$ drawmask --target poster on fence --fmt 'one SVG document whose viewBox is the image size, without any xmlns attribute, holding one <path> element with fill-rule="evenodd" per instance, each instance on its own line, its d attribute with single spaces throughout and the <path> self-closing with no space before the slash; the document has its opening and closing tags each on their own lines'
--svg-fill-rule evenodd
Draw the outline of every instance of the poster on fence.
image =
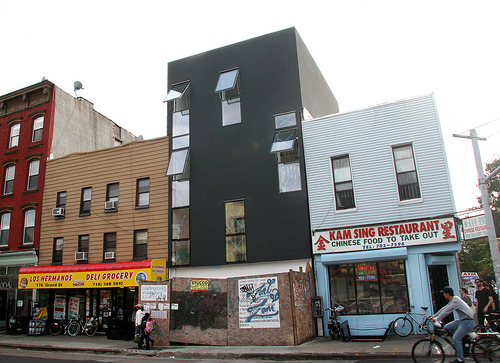
<svg viewBox="0 0 500 363">
<path fill-rule="evenodd" d="M 148 285 L 145 284 L 141 285 L 141 300 L 144 301 L 167 301 L 168 293 L 168 285 Z"/>
<path fill-rule="evenodd" d="M 280 328 L 279 293 L 277 277 L 267 277 L 238 280 L 239 298 L 239 327 L 243 329 L 246 328 Z"/>
</svg>

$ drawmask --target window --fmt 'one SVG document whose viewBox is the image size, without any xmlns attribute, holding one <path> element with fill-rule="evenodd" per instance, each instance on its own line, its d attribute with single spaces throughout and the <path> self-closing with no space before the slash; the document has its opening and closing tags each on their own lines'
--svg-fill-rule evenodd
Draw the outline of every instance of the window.
<svg viewBox="0 0 500 363">
<path fill-rule="evenodd" d="M 240 96 L 239 68 L 227 71 L 221 72 L 216 87 L 215 92 L 219 94 L 222 104 L 222 120 L 223 126 L 226 126 L 242 122 L 241 121 Z"/>
<path fill-rule="evenodd" d="M 138 179 L 137 181 L 136 196 L 136 207 L 145 207 L 149 206 L 149 200 L 150 180 L 149 178 L 146 178 L 142 179 Z"/>
<path fill-rule="evenodd" d="M 245 207 L 245 202 L 242 200 L 236 201 L 225 202 L 225 234 L 226 256 L 226 262 L 234 262 L 245 261 L 247 260 L 246 239 Z"/>
<path fill-rule="evenodd" d="M 133 256 L 134 260 L 143 260 L 147 259 L 147 251 L 148 235 L 148 231 L 146 230 L 137 230 L 135 231 L 134 232 L 134 239 Z"/>
<path fill-rule="evenodd" d="M 40 117 L 36 117 L 33 122 L 33 133 L 32 140 L 33 142 L 42 140 L 43 127 L 44 121 L 44 116 L 38 116 Z"/>
<path fill-rule="evenodd" d="M 114 127 L 114 134 L 115 138 L 120 139 L 121 139 L 122 135 L 122 131 L 121 127 L 115 124 Z"/>
<path fill-rule="evenodd" d="M 32 244 L 34 243 L 35 221 L 36 212 L 33 208 L 29 210 L 25 211 L 24 220 L 24 227 L 23 244 Z"/>
<path fill-rule="evenodd" d="M 169 102 L 172 106 L 173 113 L 189 110 L 190 104 L 190 82 L 184 82 L 182 83 L 173 85 L 171 90 L 168 93 L 166 97 L 162 102 Z"/>
<path fill-rule="evenodd" d="M 295 111 L 286 113 L 283 114 L 275 115 L 275 127 L 276 129 L 280 129 L 288 127 L 292 127 L 296 126 L 297 123 L 296 119 L 296 115 Z"/>
<path fill-rule="evenodd" d="M 19 142 L 20 127 L 20 123 L 16 123 L 16 124 L 11 125 L 10 130 L 10 134 L 9 147 L 14 147 L 18 146 Z"/>
<path fill-rule="evenodd" d="M 52 263 L 55 264 L 60 264 L 62 263 L 63 243 L 63 238 L 54 238 L 53 245 L 53 250 Z"/>
<path fill-rule="evenodd" d="M 181 150 L 176 150 L 171 153 L 169 163 L 166 174 L 166 176 L 177 176 L 177 179 L 189 179 L 189 149 L 183 149 Z"/>
<path fill-rule="evenodd" d="M 0 228 L 0 246 L 8 246 L 9 233 L 10 227 L 11 213 L 4 213 L 1 215 Z"/>
<path fill-rule="evenodd" d="M 421 197 L 415 163 L 412 145 L 402 145 L 404 146 L 393 147 L 393 153 L 395 165 L 398 187 L 400 201 L 415 199 L 417 199 Z"/>
<path fill-rule="evenodd" d="M 90 215 L 91 207 L 92 189 L 93 188 L 90 187 L 86 188 L 82 188 L 81 198 L 80 209 L 80 216 L 86 216 Z"/>
<path fill-rule="evenodd" d="M 105 210 L 110 211 L 116 211 L 117 209 L 118 203 L 119 187 L 119 183 L 110 183 L 112 184 L 107 184 Z"/>
<path fill-rule="evenodd" d="M 283 131 L 275 133 L 270 152 L 273 153 L 279 152 L 290 151 L 294 149 L 296 138 L 296 129 L 291 130 Z"/>
<path fill-rule="evenodd" d="M 29 170 L 28 181 L 27 190 L 32 190 L 37 189 L 38 183 L 39 168 L 40 164 L 40 160 L 36 159 L 37 160 L 32 160 L 29 164 Z"/>
<path fill-rule="evenodd" d="M 279 175 L 279 181 L 280 193 L 290 192 L 295 191 L 301 191 L 301 185 L 300 162 L 295 162 L 293 163 L 278 163 Z"/>
<path fill-rule="evenodd" d="M 190 263 L 190 231 L 189 208 L 179 208 L 177 209 L 172 209 L 172 227 L 171 231 L 172 239 L 171 260 L 172 266 L 189 265 Z"/>
<path fill-rule="evenodd" d="M 345 307 L 343 314 L 351 315 L 364 314 L 404 313 L 409 300 L 406 280 L 405 261 L 401 261 L 374 262 L 351 264 L 346 264 L 329 266 L 330 280 L 330 290 L 332 301 Z"/>
<path fill-rule="evenodd" d="M 189 180 L 182 181 L 174 181 L 171 183 L 172 189 L 172 208 L 182 207 L 189 206 L 190 202 L 189 185 Z"/>
<path fill-rule="evenodd" d="M 5 170 L 5 177 L 4 190 L 4 194 L 9 194 L 13 193 L 14 180 L 15 174 L 15 165 L 9 165 Z"/>
<path fill-rule="evenodd" d="M 349 156 L 342 156 L 340 157 L 332 158 L 332 166 L 334 177 L 334 188 L 336 207 L 337 210 L 341 210 L 355 208 L 355 201 L 353 187 L 350 164 Z"/>
<path fill-rule="evenodd" d="M 190 96 L 190 85 L 188 81 L 180 84 L 173 85 L 163 102 L 168 102 L 172 108 L 172 150 L 189 147 L 189 118 Z"/>
<path fill-rule="evenodd" d="M 78 252 L 89 252 L 89 235 L 79 235 L 78 240 Z"/>
<path fill-rule="evenodd" d="M 103 257 L 105 261 L 114 260 L 116 259 L 116 232 L 111 232 L 113 233 L 105 233 L 104 235 L 103 250 Z"/>
<path fill-rule="evenodd" d="M 66 203 L 67 193 L 66 191 L 62 191 L 57 193 L 56 203 L 56 207 L 59 208 L 66 208 Z"/>
</svg>

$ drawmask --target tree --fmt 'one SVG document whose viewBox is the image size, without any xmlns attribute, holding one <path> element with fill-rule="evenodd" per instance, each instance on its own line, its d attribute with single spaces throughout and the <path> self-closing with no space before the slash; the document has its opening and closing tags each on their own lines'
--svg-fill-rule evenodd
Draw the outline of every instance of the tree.
<svg viewBox="0 0 500 363">
<path fill-rule="evenodd" d="M 500 178 L 497 173 L 497 176 L 493 177 L 489 180 L 487 188 L 488 188 L 488 192 L 490 199 L 490 205 L 492 210 L 499 212 L 500 210 Z M 500 166 L 500 158 L 495 159 L 490 163 L 486 163 L 485 177 L 489 176 L 496 168 Z M 481 197 L 476 198 L 482 207 L 482 202 Z"/>
<path fill-rule="evenodd" d="M 488 239 L 486 238 L 481 238 L 462 242 L 462 249 L 459 253 L 459 259 L 462 272 L 477 272 L 482 279 L 486 281 L 495 280 L 495 276 L 492 262 L 490 249 Z"/>
</svg>

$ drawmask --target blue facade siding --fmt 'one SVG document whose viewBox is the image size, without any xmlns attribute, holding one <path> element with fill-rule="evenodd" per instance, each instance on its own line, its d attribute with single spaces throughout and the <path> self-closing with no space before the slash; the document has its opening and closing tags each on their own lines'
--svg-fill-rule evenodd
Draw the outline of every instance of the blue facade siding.
<svg viewBox="0 0 500 363">
<path fill-rule="evenodd" d="M 371 226 L 396 222 L 424 220 L 444 216 L 453 216 L 455 209 L 445 151 L 434 96 L 431 94 L 302 122 L 302 126 L 311 224 L 311 231 L 326 231 L 341 228 L 351 228 L 355 226 Z M 431 286 L 429 267 L 438 266 L 446 271 L 448 276 L 446 283 L 458 290 L 459 282 L 456 253 L 460 250 L 460 243 L 440 240 L 432 244 L 337 253 L 315 254 L 315 266 L 318 294 L 323 297 L 325 307 L 330 307 L 335 298 L 330 291 L 329 266 L 350 263 L 360 263 L 401 260 L 405 262 L 409 304 L 414 307 L 412 311 L 422 313 L 422 307 L 429 307 L 428 314 L 432 314 L 436 308 L 432 290 L 441 287 Z M 392 147 L 412 143 L 421 196 L 418 200 L 400 202 Z M 331 158 L 349 154 L 356 209 L 336 211 L 335 206 Z M 382 335 L 392 321 L 403 314 L 390 314 L 349 315 L 340 317 L 342 321 L 347 320 L 353 335 Z M 327 333 L 327 316 L 322 320 Z"/>
<path fill-rule="evenodd" d="M 408 220 L 454 213 L 454 204 L 443 141 L 433 95 L 427 95 L 420 97 L 372 107 L 357 111 L 333 115 L 303 122 L 303 135 L 312 230 L 324 228 L 334 228 L 352 225 L 374 224 L 395 220 Z M 416 163 L 423 202 L 400 206 L 391 146 L 413 142 Z M 354 212 L 335 212 L 332 176 L 330 158 L 349 153 L 357 210 Z"/>
</svg>

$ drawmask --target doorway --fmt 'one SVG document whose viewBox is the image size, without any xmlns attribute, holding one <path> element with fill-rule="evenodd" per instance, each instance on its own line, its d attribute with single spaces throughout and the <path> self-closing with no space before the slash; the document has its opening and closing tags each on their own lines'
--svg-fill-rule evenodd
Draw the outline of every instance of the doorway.
<svg viewBox="0 0 500 363">
<path fill-rule="evenodd" d="M 6 325 L 7 315 L 7 290 L 0 290 L 0 329 L 5 329 Z"/>
<path fill-rule="evenodd" d="M 449 284 L 449 280 L 446 265 L 437 265 L 435 266 L 428 266 L 429 272 L 430 284 L 432 299 L 433 308 L 434 314 L 447 304 L 448 302 L 440 291 Z M 449 322 L 453 320 L 453 316 L 452 314 L 443 320 L 445 323 Z"/>
</svg>

